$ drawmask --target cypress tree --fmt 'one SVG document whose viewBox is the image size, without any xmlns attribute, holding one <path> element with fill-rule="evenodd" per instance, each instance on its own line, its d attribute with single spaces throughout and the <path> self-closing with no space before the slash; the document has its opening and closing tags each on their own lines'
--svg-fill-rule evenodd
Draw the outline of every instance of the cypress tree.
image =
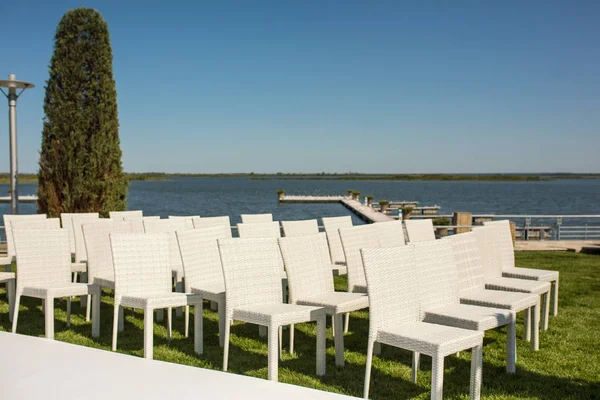
<svg viewBox="0 0 600 400">
<path fill-rule="evenodd" d="M 86 8 L 77 8 L 67 12 L 60 21 L 55 36 L 54 51 L 49 68 L 49 78 L 46 84 L 43 127 L 38 184 L 38 208 L 40 212 L 56 217 L 63 212 L 99 212 L 106 217 L 109 211 L 126 209 L 127 181 L 122 168 L 116 91 L 112 68 L 112 54 L 108 26 L 98 11 Z"/>
</svg>

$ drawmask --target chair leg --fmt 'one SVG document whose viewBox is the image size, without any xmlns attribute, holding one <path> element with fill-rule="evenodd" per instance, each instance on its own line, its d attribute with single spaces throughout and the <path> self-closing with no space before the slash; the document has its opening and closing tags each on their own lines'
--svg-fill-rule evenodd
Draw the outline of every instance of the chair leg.
<svg viewBox="0 0 600 400">
<path fill-rule="evenodd" d="M 228 318 L 226 318 L 224 326 L 224 341 L 223 362 L 223 371 L 227 372 L 228 368 L 228 360 L 230 332 L 232 322 L 233 321 Z"/>
<path fill-rule="evenodd" d="M 124 323 L 125 319 L 124 314 L 124 308 L 120 306 L 118 309 L 118 330 L 119 332 L 123 332 L 124 330 Z"/>
<path fill-rule="evenodd" d="M 279 341 L 279 327 L 275 325 L 269 325 L 268 328 L 268 379 L 271 381 L 278 381 L 278 377 Z"/>
<path fill-rule="evenodd" d="M 219 326 L 218 324 L 219 330 L 219 341 L 220 347 L 223 347 L 224 345 L 225 323 L 226 319 L 225 314 L 225 306 L 224 301 L 218 303 L 218 308 Z"/>
<path fill-rule="evenodd" d="M 363 399 L 368 399 L 371 374 L 372 360 L 373 357 L 374 341 L 370 336 L 368 340 L 367 354 L 366 363 L 365 376 L 363 394 Z"/>
<path fill-rule="evenodd" d="M 14 314 L 15 296 L 15 281 L 16 280 L 12 279 L 7 282 L 7 294 L 9 309 L 9 322 L 13 321 Z"/>
<path fill-rule="evenodd" d="M 437 354 L 432 357 L 432 364 L 431 387 L 431 400 L 441 400 L 443 397 L 443 386 L 444 364 L 444 358 L 441 354 Z"/>
<path fill-rule="evenodd" d="M 516 350 L 516 335 L 515 320 L 507 325 L 506 353 L 506 368 L 508 373 L 515 373 L 516 367 L 516 361 L 517 357 Z"/>
<path fill-rule="evenodd" d="M 294 340 L 295 328 L 294 324 L 291 324 L 289 328 L 290 332 L 289 333 L 289 341 L 290 339 L 289 350 L 290 354 L 293 354 L 294 352 Z"/>
<path fill-rule="evenodd" d="M 344 333 L 348 333 L 349 329 L 349 327 L 350 313 L 346 313 L 345 320 L 344 329 Z"/>
<path fill-rule="evenodd" d="M 194 347 L 195 353 L 199 354 L 203 354 L 203 301 L 201 301 L 194 306 Z"/>
<path fill-rule="evenodd" d="M 344 352 L 344 334 L 342 329 L 336 329 L 334 337 L 335 357 L 336 367 L 345 367 Z M 336 314 L 333 316 L 336 326 L 341 327 L 343 323 L 343 314 Z"/>
<path fill-rule="evenodd" d="M 172 308 L 170 307 L 168 308 L 167 309 L 167 338 L 170 342 L 172 335 Z"/>
<path fill-rule="evenodd" d="M 326 370 L 326 315 L 324 314 L 316 320 L 317 324 L 316 341 L 316 360 L 317 358 L 316 367 L 316 376 L 325 376 Z"/>
<path fill-rule="evenodd" d="M 46 308 L 45 313 L 45 334 L 46 338 L 50 339 L 54 339 L 54 298 L 47 297 L 45 303 Z"/>
<path fill-rule="evenodd" d="M 185 312 L 184 319 L 184 336 L 187 338 L 189 335 L 189 318 L 190 308 L 191 307 L 187 306 L 185 308 L 184 314 Z"/>
<path fill-rule="evenodd" d="M 82 308 L 86 308 L 87 304 L 88 304 L 87 299 L 88 296 L 80 296 L 80 307 Z M 82 272 L 81 275 L 81 281 L 82 283 L 86 283 L 87 281 L 87 272 Z M 86 322 L 89 322 L 89 314 L 86 309 Z"/>
<path fill-rule="evenodd" d="M 119 330 L 119 324 L 120 314 L 123 313 L 123 307 L 122 307 L 115 301 L 114 305 L 113 320 L 112 341 L 112 351 L 116 351 L 117 345 L 117 334 Z"/>
<path fill-rule="evenodd" d="M 412 357 L 412 378 L 411 376 L 412 383 L 416 384 L 417 380 L 418 371 L 420 367 L 420 353 L 418 352 L 413 352 Z"/>
<path fill-rule="evenodd" d="M 543 304 L 542 309 L 541 324 L 544 331 L 548 330 L 548 326 L 550 307 L 550 292 L 546 292 L 542 297 Z"/>
<path fill-rule="evenodd" d="M 154 320 L 153 318 L 154 310 L 150 308 L 145 308 L 144 311 L 144 358 L 149 359 L 153 359 L 153 326 Z"/>
<path fill-rule="evenodd" d="M 557 279 L 557 280 L 552 282 L 551 285 L 551 314 L 552 316 L 556 316 L 558 312 L 558 298 L 559 280 Z"/>
<path fill-rule="evenodd" d="M 67 297 L 67 304 L 66 319 L 66 323 L 67 327 L 70 327 L 71 325 L 71 297 Z"/>
<path fill-rule="evenodd" d="M 183 294 L 184 290 L 183 277 L 178 274 L 177 281 L 176 280 L 175 291 Z M 176 310 L 176 316 L 180 318 L 183 314 L 183 307 L 177 307 Z"/>
<path fill-rule="evenodd" d="M 91 311 L 92 313 L 91 317 L 92 321 L 92 337 L 97 338 L 100 336 L 100 310 L 101 294 L 101 290 L 102 289 L 98 288 L 97 292 L 87 296 L 91 297 L 92 303 L 91 305 L 92 309 Z"/>
<path fill-rule="evenodd" d="M 87 303 L 86 306 L 86 321 L 90 321 L 90 316 L 92 305 L 92 300 L 91 296 L 86 296 Z"/>
<path fill-rule="evenodd" d="M 278 351 L 278 355 L 280 359 L 282 359 L 283 353 L 283 348 L 282 344 L 283 340 L 283 326 L 279 326 L 278 331 L 278 344 L 279 346 Z"/>
<path fill-rule="evenodd" d="M 19 312 L 20 300 L 21 295 L 18 292 L 15 296 L 15 298 L 13 308 L 12 332 L 12 333 L 16 333 Z"/>
<path fill-rule="evenodd" d="M 470 386 L 470 400 L 479 400 L 480 398 L 481 387 L 482 377 L 482 345 L 480 344 L 472 349 L 471 369 Z"/>
<path fill-rule="evenodd" d="M 530 326 L 531 322 L 531 316 L 532 308 L 528 308 L 524 310 L 524 321 L 523 326 L 524 328 L 523 337 L 526 341 L 530 341 L 531 339 L 531 334 L 530 336 L 531 330 Z"/>
<path fill-rule="evenodd" d="M 539 302 L 535 306 L 531 307 L 531 313 L 530 327 L 531 334 L 530 332 L 531 342 L 531 350 L 535 351 L 539 351 L 539 334 L 540 312 L 540 307 Z"/>
</svg>

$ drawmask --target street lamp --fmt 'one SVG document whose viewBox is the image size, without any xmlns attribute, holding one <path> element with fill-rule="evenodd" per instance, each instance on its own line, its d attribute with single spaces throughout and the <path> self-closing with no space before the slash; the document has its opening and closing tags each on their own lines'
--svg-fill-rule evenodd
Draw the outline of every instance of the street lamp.
<svg viewBox="0 0 600 400">
<path fill-rule="evenodd" d="M 18 173 L 17 150 L 17 136 L 16 113 L 16 106 L 18 97 L 22 94 L 25 89 L 33 88 L 35 84 L 16 80 L 16 75 L 12 74 L 8 76 L 8 80 L 0 80 L 0 91 L 7 97 L 9 105 L 10 162 L 10 180 L 11 202 L 11 210 L 12 214 L 18 214 L 18 204 L 19 200 L 18 195 Z M 2 89 L 3 88 L 8 88 L 8 94 Z M 17 89 L 21 89 L 21 90 L 17 95 Z"/>
</svg>

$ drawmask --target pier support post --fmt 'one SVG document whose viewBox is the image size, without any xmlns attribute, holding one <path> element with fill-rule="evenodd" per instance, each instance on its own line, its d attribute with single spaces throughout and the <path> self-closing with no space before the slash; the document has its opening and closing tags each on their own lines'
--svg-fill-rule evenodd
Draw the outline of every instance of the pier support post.
<svg viewBox="0 0 600 400">
<path fill-rule="evenodd" d="M 471 231 L 472 221 L 472 214 L 468 212 L 454 212 L 453 217 L 452 224 L 456 226 L 461 226 L 461 228 L 456 228 L 455 233 L 457 234 Z"/>
<path fill-rule="evenodd" d="M 514 244 L 516 239 L 516 224 L 514 221 L 510 221 L 509 223 L 510 227 L 511 236 Z"/>
</svg>

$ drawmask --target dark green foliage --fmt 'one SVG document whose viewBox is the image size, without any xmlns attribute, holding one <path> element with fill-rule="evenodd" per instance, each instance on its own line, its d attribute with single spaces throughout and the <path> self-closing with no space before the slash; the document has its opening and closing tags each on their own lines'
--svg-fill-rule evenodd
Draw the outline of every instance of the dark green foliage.
<svg viewBox="0 0 600 400">
<path fill-rule="evenodd" d="M 57 216 L 62 212 L 99 212 L 106 216 L 110 210 L 126 210 L 127 181 L 122 168 L 115 83 L 112 68 L 112 54 L 108 26 L 98 11 L 86 8 L 79 8 L 68 11 L 59 23 L 55 36 L 54 53 L 50 62 L 44 105 L 44 119 L 40 161 L 38 193 L 38 210 L 51 216 Z"/>
<path fill-rule="evenodd" d="M 451 222 L 449 218 L 443 217 L 433 218 L 432 222 L 434 226 L 446 226 L 451 225 Z"/>
</svg>

